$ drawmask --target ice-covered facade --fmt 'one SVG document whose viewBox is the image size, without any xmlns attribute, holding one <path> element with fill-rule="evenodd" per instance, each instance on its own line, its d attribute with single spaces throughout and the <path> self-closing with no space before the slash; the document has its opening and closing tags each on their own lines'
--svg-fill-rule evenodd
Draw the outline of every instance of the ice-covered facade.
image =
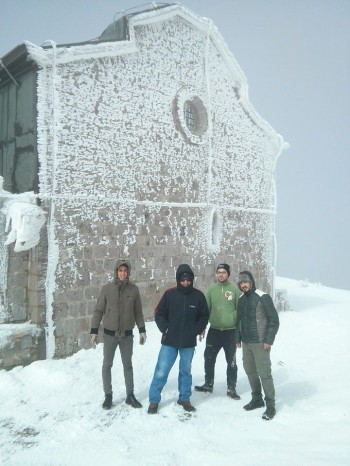
<svg viewBox="0 0 350 466">
<path fill-rule="evenodd" d="M 38 245 L 26 252 L 17 266 L 26 263 L 22 322 L 31 321 L 46 335 L 37 343 L 45 346 L 45 357 L 62 357 L 89 346 L 90 319 L 100 287 L 111 278 L 115 258 L 128 258 L 132 265 L 131 279 L 140 287 L 146 316 L 151 317 L 153 308 L 163 290 L 174 283 L 175 271 L 179 263 L 190 263 L 196 274 L 196 286 L 203 289 L 213 281 L 216 264 L 220 261 L 231 263 L 233 280 L 238 269 L 252 269 L 261 288 L 273 290 L 275 255 L 275 162 L 286 143 L 255 111 L 248 99 L 246 78 L 213 23 L 176 4 L 158 7 L 125 16 L 111 25 L 99 39 L 91 42 L 61 46 L 49 41 L 40 47 L 25 42 L 26 55 L 36 79 L 35 102 L 36 119 L 34 127 L 38 182 L 35 190 L 37 202 L 47 217 Z M 2 247 L 0 264 L 7 279 L 0 282 L 4 325 L 13 322 L 7 282 L 16 271 L 16 257 L 10 246 Z M 9 89 L 16 85 L 8 80 Z"/>
</svg>

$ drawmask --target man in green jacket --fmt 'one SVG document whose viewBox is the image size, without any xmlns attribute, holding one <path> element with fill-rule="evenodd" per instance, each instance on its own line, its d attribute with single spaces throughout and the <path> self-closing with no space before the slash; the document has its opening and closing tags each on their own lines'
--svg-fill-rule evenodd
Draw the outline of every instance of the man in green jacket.
<svg viewBox="0 0 350 466">
<path fill-rule="evenodd" d="M 102 372 L 103 386 L 105 394 L 105 399 L 102 407 L 105 409 L 111 409 L 112 405 L 112 382 L 111 371 L 116 349 L 119 346 L 124 371 L 124 376 L 126 388 L 126 398 L 125 402 L 135 408 L 142 408 L 141 403 L 134 397 L 134 386 L 132 360 L 133 348 L 133 329 L 136 323 L 139 330 L 139 341 L 142 346 L 146 340 L 146 332 L 139 290 L 137 286 L 128 281 L 131 268 L 129 262 L 125 260 L 117 260 L 114 269 L 114 281 L 103 286 L 100 292 L 91 322 L 91 343 L 95 349 L 99 327 L 102 319 L 104 334 L 104 354 Z"/>
<path fill-rule="evenodd" d="M 214 384 L 214 376 L 216 359 L 219 352 L 223 347 L 227 364 L 227 396 L 238 401 L 240 397 L 236 392 L 237 374 L 236 355 L 235 334 L 237 307 L 240 294 L 238 287 L 234 284 L 228 281 L 230 274 L 230 267 L 227 263 L 222 263 L 217 266 L 216 274 L 217 282 L 209 287 L 206 293 L 206 297 L 209 310 L 209 317 L 210 327 L 207 336 L 204 357 L 205 383 L 200 386 L 195 386 L 196 391 L 212 393 Z"/>
</svg>

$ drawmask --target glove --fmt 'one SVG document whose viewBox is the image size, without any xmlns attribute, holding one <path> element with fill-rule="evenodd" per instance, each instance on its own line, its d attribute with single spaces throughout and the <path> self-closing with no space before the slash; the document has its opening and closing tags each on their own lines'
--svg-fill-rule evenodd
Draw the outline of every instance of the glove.
<svg viewBox="0 0 350 466">
<path fill-rule="evenodd" d="M 139 342 L 142 346 L 146 341 L 146 333 L 140 333 L 139 336 Z"/>
<path fill-rule="evenodd" d="M 98 335 L 96 334 L 92 334 L 91 337 L 91 343 L 93 348 L 96 349 L 97 343 L 97 339 Z"/>
</svg>

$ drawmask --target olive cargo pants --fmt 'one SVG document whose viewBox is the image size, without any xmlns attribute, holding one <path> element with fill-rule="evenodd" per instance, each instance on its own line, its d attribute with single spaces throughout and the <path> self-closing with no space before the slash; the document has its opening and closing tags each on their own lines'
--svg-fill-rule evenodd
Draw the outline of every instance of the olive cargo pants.
<svg viewBox="0 0 350 466">
<path fill-rule="evenodd" d="M 242 343 L 243 355 L 243 366 L 249 381 L 252 393 L 252 399 L 257 400 L 262 398 L 261 387 L 263 388 L 265 396 L 265 400 L 267 408 L 275 407 L 275 390 L 271 370 L 270 349 L 268 350 L 264 349 L 264 345 L 261 341 L 260 343 Z"/>
</svg>

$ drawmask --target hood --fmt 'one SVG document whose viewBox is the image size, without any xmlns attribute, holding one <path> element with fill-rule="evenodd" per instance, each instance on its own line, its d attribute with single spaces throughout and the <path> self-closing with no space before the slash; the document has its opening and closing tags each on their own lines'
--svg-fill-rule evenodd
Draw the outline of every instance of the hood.
<svg viewBox="0 0 350 466">
<path fill-rule="evenodd" d="M 238 280 L 238 286 L 241 291 L 242 291 L 240 285 L 240 280 L 242 276 L 246 275 L 249 279 L 251 281 L 252 285 L 251 291 L 255 291 L 256 289 L 255 281 L 253 275 L 248 271 L 243 271 L 239 273 Z"/>
<path fill-rule="evenodd" d="M 177 289 L 182 292 L 182 293 L 187 294 L 191 292 L 193 288 L 194 274 L 192 270 L 188 264 L 180 264 L 176 272 Z M 190 275 L 192 281 L 190 286 L 186 287 L 182 286 L 180 282 L 180 276 L 184 273 L 186 273 Z"/>
<path fill-rule="evenodd" d="M 128 278 L 130 277 L 131 267 L 130 262 L 124 259 L 119 259 L 117 260 L 116 260 L 114 268 L 114 278 L 115 284 L 118 280 L 117 270 L 121 265 L 125 265 L 128 269 Z"/>
<path fill-rule="evenodd" d="M 191 268 L 188 264 L 180 264 L 176 272 L 176 280 L 179 285 L 180 281 L 180 278 L 181 274 L 186 272 L 186 273 L 190 274 L 192 278 L 192 283 L 194 279 L 194 274 Z"/>
</svg>

